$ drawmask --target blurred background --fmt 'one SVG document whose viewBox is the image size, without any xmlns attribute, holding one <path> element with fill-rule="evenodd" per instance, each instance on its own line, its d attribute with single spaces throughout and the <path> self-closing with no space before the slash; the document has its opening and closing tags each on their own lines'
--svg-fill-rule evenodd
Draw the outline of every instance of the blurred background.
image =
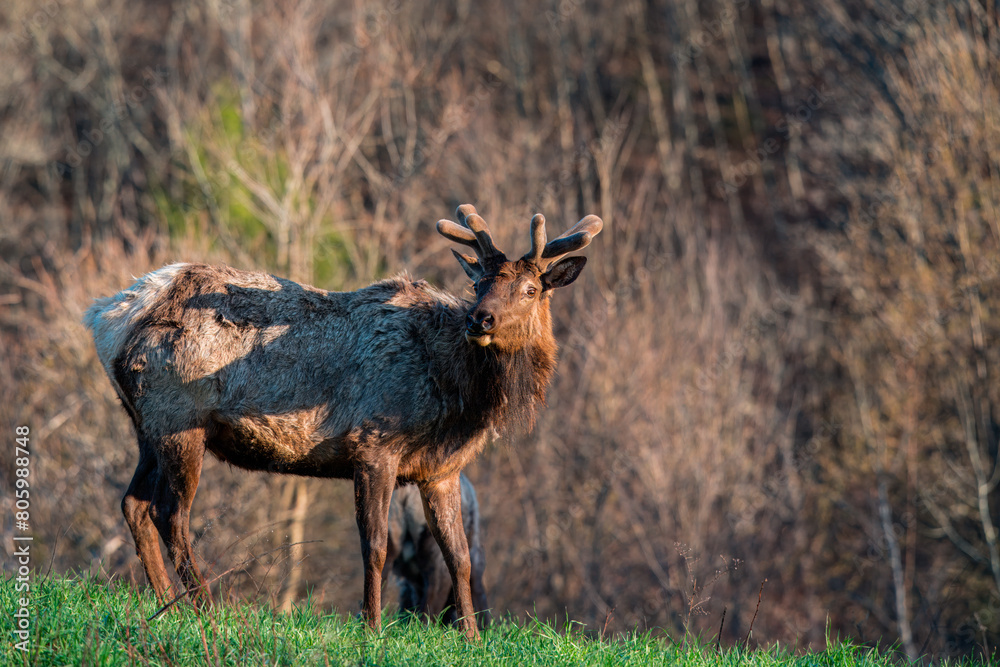
<svg viewBox="0 0 1000 667">
<path fill-rule="evenodd" d="M 466 201 L 476 205 L 510 255 L 527 250 L 530 214 L 544 211 L 552 236 L 590 212 L 606 221 L 581 280 L 553 298 L 560 366 L 539 424 L 529 436 L 491 446 L 467 472 L 479 491 L 488 564 L 486 581 L 496 613 L 580 621 L 594 634 L 644 630 L 715 637 L 724 611 L 723 646 L 743 641 L 755 613 L 752 642 L 818 647 L 836 636 L 897 647 L 910 656 L 978 654 L 1000 643 L 1000 364 L 1000 36 L 994 0 L 919 2 L 784 0 L 518 1 L 392 0 L 370 3 L 310 0 L 7 0 L 0 8 L 0 419 L 10 444 L 15 424 L 32 428 L 32 522 L 40 571 L 96 573 L 146 584 L 119 506 L 138 457 L 134 437 L 79 319 L 92 298 L 121 290 L 135 277 L 171 261 L 208 261 L 269 271 L 329 289 L 350 290 L 402 270 L 461 293 L 468 283 L 433 224 Z M 219 582 L 224 595 L 287 607 L 305 598 L 346 613 L 358 610 L 363 582 L 351 483 L 248 474 L 208 458 L 192 516 L 197 553 L 212 573 L 240 567 Z M 2 486 L 13 485 L 13 446 L 0 452 Z M 4 512 L 3 550 L 12 550 L 13 516 Z"/>
</svg>

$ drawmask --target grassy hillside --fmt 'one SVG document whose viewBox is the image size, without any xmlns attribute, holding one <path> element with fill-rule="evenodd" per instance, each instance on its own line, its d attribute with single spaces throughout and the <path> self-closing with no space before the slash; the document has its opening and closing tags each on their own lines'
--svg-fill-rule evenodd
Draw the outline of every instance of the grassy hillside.
<svg viewBox="0 0 1000 667">
<path fill-rule="evenodd" d="M 14 649 L 7 636 L 0 650 L 0 663 L 8 665 L 173 665 L 205 663 L 215 665 L 307 665 L 311 664 L 418 665 L 644 665 L 648 664 L 769 666 L 788 665 L 847 667 L 896 664 L 890 654 L 832 641 L 824 652 L 794 655 L 781 648 L 745 650 L 665 639 L 653 632 L 600 638 L 578 623 L 570 622 L 560 629 L 541 622 L 503 622 L 496 625 L 477 643 L 466 642 L 457 632 L 409 620 L 387 618 L 382 634 L 375 636 L 356 617 L 320 612 L 308 602 L 290 614 L 280 614 L 269 607 L 246 604 L 222 604 L 201 615 L 194 607 L 183 603 L 149 622 L 159 607 L 149 590 L 137 591 L 129 585 L 86 578 L 44 578 L 34 587 L 31 650 L 26 654 Z M 8 578 L 0 588 L 4 610 L 14 609 L 14 587 Z M 0 626 L 10 623 L 6 612 Z"/>
</svg>

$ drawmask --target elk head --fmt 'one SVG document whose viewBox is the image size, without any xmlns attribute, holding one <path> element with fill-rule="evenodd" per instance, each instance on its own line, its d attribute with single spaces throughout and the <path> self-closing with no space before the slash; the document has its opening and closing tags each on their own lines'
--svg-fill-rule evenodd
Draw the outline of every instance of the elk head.
<svg viewBox="0 0 1000 667">
<path fill-rule="evenodd" d="M 588 215 L 556 239 L 547 242 L 544 215 L 536 214 L 531 221 L 531 250 L 518 260 L 510 261 L 495 245 L 486 222 L 470 204 L 459 206 L 456 213 L 459 223 L 441 219 L 437 224 L 438 232 L 452 241 L 473 247 L 476 257 L 453 251 L 461 266 L 474 283 L 475 301 L 467 315 L 465 337 L 470 342 L 484 347 L 492 345 L 498 350 L 509 351 L 523 348 L 539 333 L 552 330 L 549 320 L 549 300 L 553 289 L 571 284 L 579 275 L 586 263 L 586 258 L 580 256 L 563 258 L 566 254 L 585 248 L 604 225 L 596 215 Z"/>
</svg>

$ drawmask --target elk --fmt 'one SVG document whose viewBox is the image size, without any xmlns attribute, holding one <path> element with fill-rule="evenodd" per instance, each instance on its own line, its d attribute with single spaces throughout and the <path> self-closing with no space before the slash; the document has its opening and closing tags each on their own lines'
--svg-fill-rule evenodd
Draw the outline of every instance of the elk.
<svg viewBox="0 0 1000 667">
<path fill-rule="evenodd" d="M 450 574 L 442 554 L 427 523 L 419 491 L 414 484 L 397 488 L 393 493 L 389 513 L 389 528 L 386 564 L 383 573 L 383 592 L 391 568 L 400 584 L 400 610 L 416 613 L 452 624 L 457 624 L 456 606 Z M 480 528 L 478 499 L 472 482 L 462 473 L 460 479 L 462 522 L 469 548 L 471 569 L 470 584 L 473 605 L 480 630 L 488 628 L 490 616 L 483 578 L 485 559 Z"/>
<path fill-rule="evenodd" d="M 495 435 L 531 429 L 555 368 L 557 347 L 552 332 L 550 301 L 553 289 L 573 283 L 587 262 L 582 256 L 563 257 L 588 245 L 604 224 L 597 216 L 587 216 L 558 238 L 547 242 L 543 215 L 531 218 L 531 251 L 512 262 L 496 247 L 487 224 L 470 204 L 457 208 L 458 223 L 441 219 L 436 230 L 448 239 L 474 249 L 476 257 L 452 251 L 474 284 L 473 300 L 456 297 L 402 274 L 353 292 L 326 291 L 262 273 L 196 264 L 173 264 L 147 274 L 124 291 L 95 301 L 85 314 L 102 365 L 135 428 L 139 450 L 138 464 L 121 504 L 148 580 L 162 600 L 170 585 L 157 538 L 162 539 L 185 590 L 196 603 L 211 603 L 211 594 L 196 563 L 189 533 L 189 516 L 206 452 L 243 469 L 328 478 L 353 479 L 364 568 L 363 616 L 374 631 L 380 630 L 382 574 L 386 557 L 390 498 L 397 484 L 416 484 L 431 532 L 440 547 L 451 577 L 462 631 L 470 638 L 478 637 L 470 588 L 470 555 L 461 517 L 460 472 Z"/>
</svg>

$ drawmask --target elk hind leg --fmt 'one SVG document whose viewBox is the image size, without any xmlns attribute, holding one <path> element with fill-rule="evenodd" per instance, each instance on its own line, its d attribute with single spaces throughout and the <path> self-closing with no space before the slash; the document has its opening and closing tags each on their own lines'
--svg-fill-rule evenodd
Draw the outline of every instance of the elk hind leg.
<svg viewBox="0 0 1000 667">
<path fill-rule="evenodd" d="M 470 552 L 471 568 L 470 583 L 473 605 L 476 612 L 479 628 L 483 630 L 487 629 L 491 621 L 491 615 L 483 579 L 485 567 L 485 554 L 482 546 L 476 538 L 470 546 Z"/>
<path fill-rule="evenodd" d="M 390 573 L 393 569 L 395 562 L 401 555 L 403 538 L 405 530 L 398 505 L 391 502 L 388 522 L 386 556 L 382 570 L 381 585 L 381 605 L 384 610 L 388 602 L 387 596 L 389 577 Z"/>
<path fill-rule="evenodd" d="M 456 624 L 457 616 L 450 573 L 440 548 L 429 527 L 419 539 L 418 557 L 421 565 L 422 589 L 419 612 L 432 620 L 436 619 L 445 612 L 441 620 L 447 623 Z"/>
<path fill-rule="evenodd" d="M 381 626 L 381 587 L 388 548 L 389 510 L 392 493 L 396 480 L 396 463 L 392 461 L 379 461 L 374 463 L 356 465 L 354 478 L 355 490 L 356 518 L 359 530 L 364 564 L 364 590 L 363 615 L 371 629 L 378 631 Z"/>
<path fill-rule="evenodd" d="M 156 497 L 151 514 L 170 555 L 178 575 L 189 594 L 196 603 L 203 604 L 212 602 L 211 592 L 197 565 L 191 544 L 189 527 L 190 511 L 198 485 L 205 451 L 205 434 L 202 428 L 195 428 L 165 436 L 158 442 L 157 453 L 159 476 L 156 489 Z"/>
<path fill-rule="evenodd" d="M 150 515 L 150 506 L 153 501 L 158 477 L 156 459 L 147 443 L 140 441 L 140 459 L 130 484 L 122 501 L 122 510 L 135 542 L 136 552 L 142 564 L 148 579 L 159 599 L 165 601 L 167 591 L 171 585 L 160 549 L 157 531 Z"/>
</svg>

